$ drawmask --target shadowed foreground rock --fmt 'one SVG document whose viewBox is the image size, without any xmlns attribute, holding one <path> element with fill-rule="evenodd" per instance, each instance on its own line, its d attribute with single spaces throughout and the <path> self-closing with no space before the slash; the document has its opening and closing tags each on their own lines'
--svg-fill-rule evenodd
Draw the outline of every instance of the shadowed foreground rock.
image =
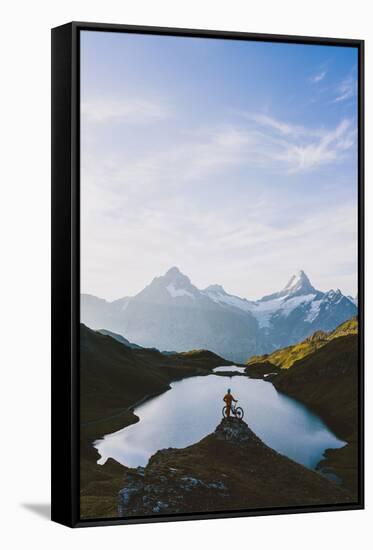
<svg viewBox="0 0 373 550">
<path fill-rule="evenodd" d="M 223 419 L 214 432 L 195 444 L 183 449 L 167 449 L 159 451 L 152 456 L 146 468 L 126 469 L 123 487 L 119 492 L 118 501 L 118 515 L 123 516 L 180 513 L 305 505 L 333 504 L 348 502 L 349 498 L 347 494 L 332 482 L 279 454 L 268 447 L 252 432 L 244 421 L 235 419 Z"/>
</svg>

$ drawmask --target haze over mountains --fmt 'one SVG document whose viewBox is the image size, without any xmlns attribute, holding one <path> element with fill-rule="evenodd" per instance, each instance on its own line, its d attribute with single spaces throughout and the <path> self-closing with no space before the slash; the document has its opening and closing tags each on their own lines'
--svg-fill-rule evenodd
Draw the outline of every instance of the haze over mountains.
<svg viewBox="0 0 373 550">
<path fill-rule="evenodd" d="M 251 356 L 270 352 L 278 348 L 294 344 L 318 330 L 330 331 L 357 313 L 356 300 L 343 295 L 339 289 L 322 292 L 314 288 L 306 274 L 302 271 L 292 276 L 288 283 L 282 290 L 254 301 L 228 294 L 222 286 L 214 284 L 202 290 L 193 285 L 188 277 L 174 266 L 162 276 L 154 278 L 152 282 L 136 295 L 109 302 L 98 297 L 86 294 L 81 294 L 81 322 L 94 329 L 104 329 L 118 333 L 140 346 L 157 348 L 163 350 L 185 351 L 198 348 L 205 348 L 233 361 L 244 362 Z"/>
</svg>

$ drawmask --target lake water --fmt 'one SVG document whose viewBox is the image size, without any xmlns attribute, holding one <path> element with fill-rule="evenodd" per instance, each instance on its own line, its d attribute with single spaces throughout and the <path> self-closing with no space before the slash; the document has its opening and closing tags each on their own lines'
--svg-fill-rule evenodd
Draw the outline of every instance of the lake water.
<svg viewBox="0 0 373 550">
<path fill-rule="evenodd" d="M 228 387 L 244 411 L 244 419 L 252 430 L 270 447 L 309 468 L 314 468 L 321 459 L 326 448 L 341 448 L 345 443 L 341 441 L 330 431 L 319 417 L 312 413 L 303 405 L 295 400 L 277 392 L 271 383 L 238 375 L 224 376 L 212 374 L 205 376 L 197 376 L 172 383 L 170 390 L 138 406 L 134 412 L 141 418 L 139 422 L 114 433 L 107 435 L 94 443 L 101 456 L 98 464 L 103 464 L 110 456 L 122 464 L 130 467 L 145 466 L 150 458 L 157 450 L 172 447 L 181 448 L 197 442 L 214 430 L 222 418 L 223 399 Z"/>
<path fill-rule="evenodd" d="M 213 369 L 213 372 L 226 372 L 244 373 L 246 368 L 247 367 L 241 367 L 233 365 L 231 366 L 220 366 Z"/>
</svg>

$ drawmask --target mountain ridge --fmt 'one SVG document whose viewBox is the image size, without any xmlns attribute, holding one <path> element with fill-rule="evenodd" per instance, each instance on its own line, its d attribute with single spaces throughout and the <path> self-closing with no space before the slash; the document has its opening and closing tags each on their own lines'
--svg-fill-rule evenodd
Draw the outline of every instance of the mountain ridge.
<svg viewBox="0 0 373 550">
<path fill-rule="evenodd" d="M 105 329 L 119 334 L 142 347 L 173 350 L 180 352 L 198 348 L 206 348 L 230 360 L 242 362 L 251 356 L 270 352 L 302 340 L 317 330 L 330 331 L 357 312 L 357 308 L 352 299 L 343 295 L 339 289 L 322 292 L 314 288 L 305 272 L 301 271 L 291 277 L 283 289 L 257 300 L 251 300 L 230 294 L 220 285 L 213 284 L 200 291 L 175 265 L 163 275 L 156 277 L 136 295 L 111 302 L 86 294 L 81 294 L 81 321 L 94 329 Z"/>
</svg>

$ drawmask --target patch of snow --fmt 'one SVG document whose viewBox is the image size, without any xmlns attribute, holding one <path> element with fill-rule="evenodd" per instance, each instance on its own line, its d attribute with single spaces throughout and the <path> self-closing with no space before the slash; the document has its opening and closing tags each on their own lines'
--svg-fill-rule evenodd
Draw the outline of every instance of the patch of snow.
<svg viewBox="0 0 373 550">
<path fill-rule="evenodd" d="M 303 271 L 299 271 L 299 272 L 292 276 L 290 280 L 287 285 L 286 285 L 284 290 L 291 290 L 295 289 L 299 287 L 306 277 L 305 273 Z"/>
<path fill-rule="evenodd" d="M 286 317 L 296 308 L 300 305 L 303 304 L 308 303 L 313 301 L 316 295 L 314 294 L 307 294 L 309 295 L 299 296 L 285 300 L 281 309 Z"/>
<path fill-rule="evenodd" d="M 316 294 L 308 294 L 301 296 L 294 296 L 287 294 L 265 301 L 251 302 L 245 299 L 230 295 L 216 285 L 215 287 L 210 287 L 202 292 L 217 304 L 238 308 L 243 311 L 252 313 L 258 322 L 261 329 L 269 327 L 272 315 L 276 313 L 281 313 L 285 318 L 299 305 L 311 302 L 315 298 Z"/>
<path fill-rule="evenodd" d="M 321 298 L 320 300 L 316 300 L 312 302 L 308 313 L 306 317 L 305 318 L 305 322 L 311 323 L 312 322 L 316 319 L 319 314 L 321 304 L 323 301 Z"/>
<path fill-rule="evenodd" d="M 247 312 L 251 311 L 252 304 L 245 299 L 241 298 L 231 295 L 227 294 L 223 289 L 217 291 L 212 289 L 208 289 L 202 292 L 216 303 L 226 305 L 240 309 Z"/>
<path fill-rule="evenodd" d="M 194 301 L 195 297 L 192 293 L 185 289 L 181 288 L 176 288 L 173 282 L 166 287 L 166 288 L 170 295 L 174 298 L 176 297 L 187 296 L 193 299 Z"/>
<path fill-rule="evenodd" d="M 343 298 L 344 297 L 339 289 L 335 290 L 332 289 L 325 294 L 325 298 L 331 301 L 336 304 L 340 302 Z"/>
<path fill-rule="evenodd" d="M 290 297 L 286 296 L 262 302 L 256 302 L 252 307 L 251 312 L 256 318 L 261 328 L 269 327 L 272 315 L 276 313 L 279 313 L 285 317 L 288 317 L 292 311 L 301 305 L 309 303 L 315 298 L 316 294 L 307 294 L 309 295 Z"/>
</svg>

